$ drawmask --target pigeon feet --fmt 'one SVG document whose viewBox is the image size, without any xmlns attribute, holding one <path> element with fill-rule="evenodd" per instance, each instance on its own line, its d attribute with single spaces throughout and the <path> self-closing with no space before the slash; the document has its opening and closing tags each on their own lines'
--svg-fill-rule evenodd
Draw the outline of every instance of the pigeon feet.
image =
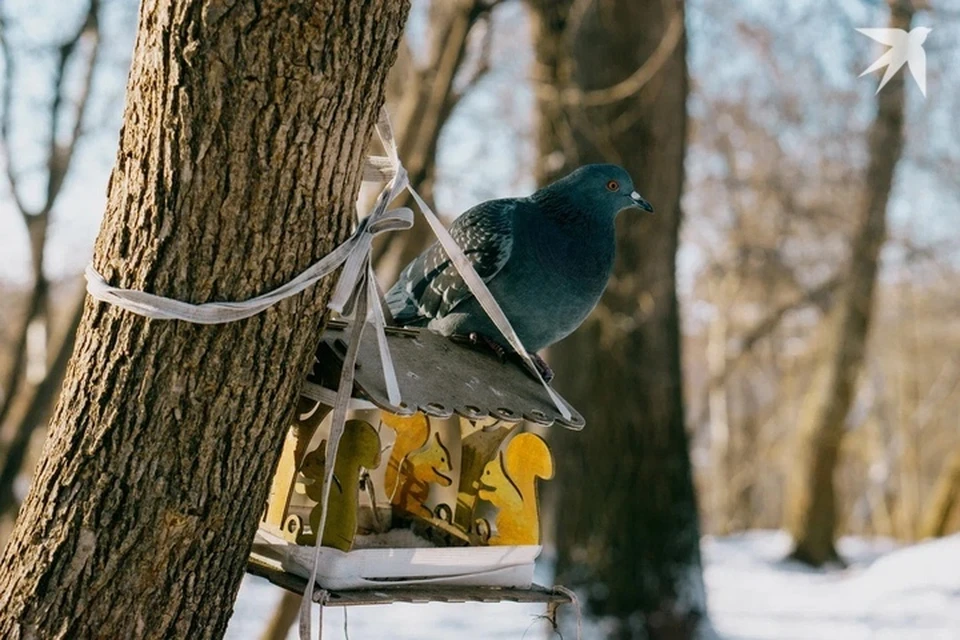
<svg viewBox="0 0 960 640">
<path fill-rule="evenodd" d="M 501 363 L 506 362 L 507 352 L 504 346 L 488 336 L 476 332 L 472 332 L 468 335 L 468 339 L 471 344 L 485 347 L 494 353 Z M 529 355 L 535 367 L 545 382 L 551 382 L 555 374 L 546 362 L 537 353 L 531 353 Z"/>
<path fill-rule="evenodd" d="M 546 362 L 536 353 L 529 354 L 533 362 L 544 381 L 548 383 L 551 382 L 555 374 Z"/>
<path fill-rule="evenodd" d="M 468 337 L 471 344 L 476 345 L 482 345 L 490 349 L 497 357 L 501 364 L 506 361 L 506 351 L 503 346 L 488 336 L 474 332 L 471 332 Z"/>
</svg>

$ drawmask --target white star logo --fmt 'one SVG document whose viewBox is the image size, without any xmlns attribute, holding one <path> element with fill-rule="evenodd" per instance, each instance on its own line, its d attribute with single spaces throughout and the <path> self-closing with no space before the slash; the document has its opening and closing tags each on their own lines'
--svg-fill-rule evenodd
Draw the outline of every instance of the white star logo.
<svg viewBox="0 0 960 640">
<path fill-rule="evenodd" d="M 932 29 L 925 27 L 916 27 L 908 33 L 902 29 L 890 28 L 862 28 L 857 31 L 880 43 L 891 47 L 862 73 L 860 77 L 886 66 L 886 71 L 877 90 L 878 93 L 893 76 L 906 63 L 911 74 L 918 85 L 924 97 L 926 97 L 926 57 L 923 44 Z"/>
</svg>

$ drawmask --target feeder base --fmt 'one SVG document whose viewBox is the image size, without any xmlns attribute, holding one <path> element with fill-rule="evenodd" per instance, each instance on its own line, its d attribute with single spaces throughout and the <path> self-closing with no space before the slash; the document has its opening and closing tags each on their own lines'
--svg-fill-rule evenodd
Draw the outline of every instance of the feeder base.
<svg viewBox="0 0 960 640">
<path fill-rule="evenodd" d="M 390 587 L 421 585 L 444 585 L 528 588 L 532 584 L 534 561 L 541 551 L 541 546 L 525 546 L 451 547 L 417 548 L 378 548 L 360 549 L 347 552 L 325 547 L 321 549 L 316 582 L 323 588 L 332 590 L 375 589 Z M 261 529 L 254 540 L 254 552 L 260 556 L 277 561 L 282 570 L 309 579 L 315 552 L 313 547 L 295 545 Z"/>
<path fill-rule="evenodd" d="M 450 585 L 432 585 L 392 586 L 375 589 L 315 591 L 314 600 L 327 606 L 347 606 L 380 605 L 396 603 L 428 603 L 432 602 L 453 603 L 476 602 L 486 603 L 511 602 L 526 604 L 547 604 L 552 610 L 560 605 L 572 603 L 568 595 L 536 584 L 532 584 L 526 588 L 514 588 Z M 263 578 L 288 591 L 303 595 L 308 581 L 297 575 L 284 571 L 277 561 L 260 556 L 255 551 L 248 562 L 247 573 Z"/>
</svg>

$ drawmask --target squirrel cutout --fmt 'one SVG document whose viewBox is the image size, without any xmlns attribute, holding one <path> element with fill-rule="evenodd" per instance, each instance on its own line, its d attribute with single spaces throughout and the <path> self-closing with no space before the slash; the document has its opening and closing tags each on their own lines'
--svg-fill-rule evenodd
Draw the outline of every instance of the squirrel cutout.
<svg viewBox="0 0 960 640">
<path fill-rule="evenodd" d="M 340 442 L 332 483 L 329 492 L 329 505 L 321 545 L 347 551 L 351 549 L 357 529 L 357 514 L 359 506 L 359 480 L 362 469 L 374 469 L 380 464 L 380 441 L 376 430 L 367 422 L 360 420 L 348 420 Z M 325 470 L 326 441 L 321 441 L 319 446 L 305 456 L 301 464 L 300 473 L 312 482 L 306 485 L 306 495 L 317 503 L 310 512 L 309 520 L 313 539 L 305 538 L 305 542 L 315 542 L 320 523 L 323 502 L 322 487 Z"/>
<path fill-rule="evenodd" d="M 430 427 L 426 416 L 420 412 L 408 417 L 389 413 L 384 411 L 381 415 L 381 423 L 396 432 L 396 438 L 385 470 L 384 481 L 384 489 L 386 497 L 390 500 L 396 494 L 399 482 L 401 466 L 407 455 L 427 444 L 430 434 Z"/>
<path fill-rule="evenodd" d="M 399 466 L 397 486 L 391 501 L 394 507 L 411 514 L 432 517 L 434 513 L 423 503 L 429 498 L 429 484 L 438 484 L 444 487 L 450 486 L 452 482 L 450 475 L 452 468 L 450 452 L 441 440 L 439 433 L 434 433 L 421 448 L 406 455 Z"/>
<path fill-rule="evenodd" d="M 465 419 L 461 419 L 461 430 L 462 448 L 457 499 L 454 522 L 460 528 L 477 536 L 479 541 L 486 543 L 480 531 L 476 528 L 475 514 L 478 498 L 479 482 L 482 476 L 486 463 L 494 457 L 503 443 L 517 427 L 517 423 L 509 423 L 505 425 L 494 419 L 488 418 L 472 422 Z"/>
<path fill-rule="evenodd" d="M 486 464 L 479 483 L 478 496 L 499 509 L 495 519 L 496 533 L 489 538 L 489 545 L 536 545 L 540 543 L 539 514 L 536 478 L 549 479 L 554 476 L 553 459 L 545 441 L 540 436 L 530 433 L 520 433 L 510 440 L 505 449 L 500 451 L 497 457 Z"/>
</svg>

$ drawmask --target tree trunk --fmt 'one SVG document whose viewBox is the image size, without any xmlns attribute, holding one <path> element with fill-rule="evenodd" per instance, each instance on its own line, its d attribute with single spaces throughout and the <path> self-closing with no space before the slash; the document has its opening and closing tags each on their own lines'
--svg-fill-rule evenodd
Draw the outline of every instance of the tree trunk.
<svg viewBox="0 0 960 640">
<path fill-rule="evenodd" d="M 297 621 L 302 597 L 292 592 L 284 591 L 267 624 L 260 636 L 259 640 L 285 640 L 293 624 Z"/>
<path fill-rule="evenodd" d="M 0 563 L 0 638 L 220 638 L 225 631 L 292 408 L 312 357 L 332 280 L 251 319 L 217 327 L 149 320 L 88 299 L 74 353 L 34 483 Z M 106 211 L 93 262 L 109 282 L 193 302 L 246 299 L 284 283 L 347 237 L 364 152 L 382 100 L 386 72 L 393 60 L 409 3 L 403 1 L 218 3 L 211 0 L 155 1 L 143 2 L 117 162 L 110 181 Z"/>
<path fill-rule="evenodd" d="M 821 364 L 814 377 L 798 418 L 798 447 L 787 506 L 787 523 L 795 542 L 792 558 L 816 566 L 839 559 L 835 546 L 837 513 L 834 478 L 846 417 L 855 395 L 856 385 L 865 354 L 880 252 L 886 237 L 886 210 L 895 168 L 903 147 L 904 73 L 897 73 L 877 95 L 877 113 L 870 129 L 868 141 L 869 160 L 862 203 L 847 276 L 837 302 L 826 321 L 825 345 Z M 891 4 L 890 27 L 909 30 L 913 12 L 908 3 L 894 0 Z"/>
<path fill-rule="evenodd" d="M 933 490 L 930 505 L 924 517 L 920 534 L 921 538 L 932 538 L 941 537 L 947 534 L 951 516 L 960 501 L 960 449 L 952 453 L 946 460 Z"/>
<path fill-rule="evenodd" d="M 586 588 L 590 613 L 611 618 L 617 624 L 610 637 L 691 638 L 706 612 L 699 548 L 699 530 L 683 412 L 678 309 L 675 274 L 686 127 L 687 77 L 682 5 L 649 0 L 616 0 L 599 4 L 537 0 L 534 4 L 538 93 L 540 162 L 537 175 L 541 185 L 583 163 L 602 161 L 621 163 L 658 212 L 652 216 L 632 211 L 621 213 L 615 274 L 597 310 L 575 334 L 550 350 L 550 358 L 557 374 L 556 385 L 587 417 L 585 433 L 551 432 L 559 469 L 555 483 L 557 511 L 558 581 Z"/>
<path fill-rule="evenodd" d="M 18 411 L 13 412 L 9 433 L 3 433 L 4 450 L 0 456 L 0 519 L 15 508 L 14 489 L 17 478 L 23 471 L 32 436 L 35 430 L 47 420 L 62 384 L 66 371 L 68 362 L 74 348 L 77 328 L 81 319 L 84 306 L 84 297 L 78 297 L 68 323 L 59 339 L 56 353 L 42 382 L 34 386 L 22 396 Z M 0 549 L 4 543 L 0 536 Z"/>
<path fill-rule="evenodd" d="M 711 292 L 715 303 L 716 313 L 710 321 L 707 337 L 706 358 L 709 375 L 708 384 L 709 427 L 710 441 L 710 483 L 708 499 L 712 504 L 711 514 L 705 517 L 709 531 L 719 535 L 731 534 L 734 516 L 731 486 L 735 470 L 732 466 L 731 428 L 728 385 L 722 373 L 727 366 L 727 347 L 729 336 L 728 316 L 735 287 L 735 274 L 728 273 L 718 277 L 720 282 L 712 283 Z"/>
</svg>

